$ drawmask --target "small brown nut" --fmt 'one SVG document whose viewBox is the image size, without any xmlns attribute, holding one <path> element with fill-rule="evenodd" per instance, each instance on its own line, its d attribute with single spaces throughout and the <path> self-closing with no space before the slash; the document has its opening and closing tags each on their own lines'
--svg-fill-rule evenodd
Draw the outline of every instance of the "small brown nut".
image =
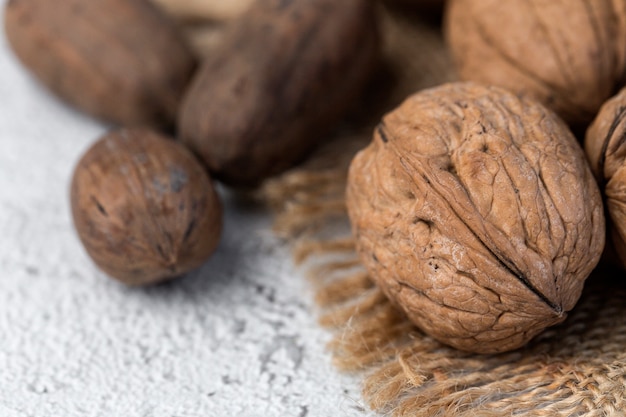
<svg viewBox="0 0 626 417">
<path fill-rule="evenodd" d="M 5 12 L 5 29 L 11 46 L 21 61 L 39 80 L 60 97 L 85 112 L 108 121 L 125 125 L 151 125 L 161 127 L 173 126 L 180 101 L 195 68 L 195 59 L 174 25 L 149 2 L 141 0 L 9 0 Z"/>
<path fill-rule="evenodd" d="M 172 140 L 146 129 L 122 129 L 108 134 L 94 144 L 81 159 L 74 172 L 71 188 L 71 204 L 74 223 L 79 236 L 88 253 L 98 266 L 110 276 L 130 285 L 145 285 L 173 278 L 198 267 L 205 262 L 217 246 L 221 232 L 222 208 L 211 181 L 201 165 L 187 149 Z"/>
<path fill-rule="evenodd" d="M 604 195 L 609 222 L 609 235 L 618 258 L 624 268 L 626 268 L 626 129 L 626 89 L 623 89 L 615 96 L 606 102 L 601 108 L 596 118 L 587 131 L 585 141 L 585 150 L 593 171 Z"/>
<path fill-rule="evenodd" d="M 424 91 L 409 98 L 397 109 L 386 116 L 376 130 L 373 142 L 353 159 L 348 178 L 347 204 L 360 256 L 373 278 L 389 298 L 403 309 L 411 320 L 425 332 L 442 342 L 464 350 L 485 353 L 506 351 L 520 347 L 545 328 L 563 321 L 578 299 L 585 280 L 598 261 L 603 249 L 605 232 L 602 202 L 597 186 L 580 147 L 563 122 L 550 111 L 532 100 L 521 99 L 502 89 L 469 83 L 455 83 Z"/>
<path fill-rule="evenodd" d="M 619 0 L 535 0 L 513 1 L 489 0 L 449 0 L 445 28 L 447 39 L 457 65 L 461 78 L 505 87 L 518 94 L 535 98 L 556 112 L 574 127 L 585 127 L 595 116 L 602 103 L 616 92 L 624 84 L 626 67 L 626 2 Z"/>
<path fill-rule="evenodd" d="M 256 185 L 267 177 L 285 170 L 301 160 L 342 116 L 358 95 L 373 68 L 377 55 L 377 31 L 371 0 L 313 0 L 301 1 L 259 0 L 230 28 L 221 46 L 207 58 L 185 97 L 179 118 L 182 140 L 201 157 L 217 178 L 234 185 Z"/>
</svg>

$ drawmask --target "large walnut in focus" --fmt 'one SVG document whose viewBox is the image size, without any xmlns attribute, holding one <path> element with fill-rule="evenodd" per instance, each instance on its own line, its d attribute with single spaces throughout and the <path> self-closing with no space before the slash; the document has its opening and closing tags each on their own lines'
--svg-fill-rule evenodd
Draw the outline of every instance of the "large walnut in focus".
<svg viewBox="0 0 626 417">
<path fill-rule="evenodd" d="M 447 8 L 445 29 L 448 41 L 462 79 L 502 86 L 521 95 L 533 97 L 554 110 L 570 124 L 577 127 L 584 126 L 593 119 L 603 102 L 623 86 L 626 67 L 626 3 L 622 0 L 526 0 L 522 1 L 480 0 L 451 0 Z"/>
<path fill-rule="evenodd" d="M 398 304 L 419 328 L 439 340 L 460 349 L 477 352 L 500 352 L 520 347 L 545 328 L 563 321 L 578 300 L 585 280 L 600 258 L 605 236 L 603 209 L 599 191 L 579 145 L 560 119 L 536 102 L 518 98 L 505 90 L 468 83 L 455 83 L 428 90 L 409 98 L 397 109 L 386 116 L 376 130 L 373 142 L 353 159 L 348 178 L 347 204 L 360 255 L 373 278 L 391 300 Z"/>
<path fill-rule="evenodd" d="M 611 239 L 616 253 L 622 265 L 626 269 L 626 144 L 625 140 L 626 136 L 626 88 L 603 105 L 598 115 L 588 130 L 585 139 L 585 149 L 593 171 L 604 194 L 606 207 L 609 217 Z"/>
</svg>

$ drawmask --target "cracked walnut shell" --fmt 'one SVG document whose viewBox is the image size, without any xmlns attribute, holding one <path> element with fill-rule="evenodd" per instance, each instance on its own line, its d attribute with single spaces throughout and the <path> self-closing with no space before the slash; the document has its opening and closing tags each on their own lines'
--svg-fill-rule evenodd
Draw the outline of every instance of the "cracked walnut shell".
<svg viewBox="0 0 626 417">
<path fill-rule="evenodd" d="M 356 156 L 350 167 L 347 194 L 348 209 L 360 256 L 372 277 L 388 297 L 405 311 L 411 321 L 437 340 L 463 350 L 483 353 L 502 352 L 520 347 L 545 328 L 563 321 L 578 300 L 585 280 L 597 263 L 603 250 L 605 233 L 602 203 L 598 189 L 580 146 L 562 121 L 538 103 L 518 97 L 502 89 L 469 83 L 455 83 L 424 91 L 409 98 L 397 109 L 386 116 L 376 130 L 373 142 Z"/>
<path fill-rule="evenodd" d="M 616 254 L 624 268 L 626 268 L 626 134 L 626 88 L 603 105 L 596 118 L 587 131 L 585 141 L 585 150 L 593 171 L 604 195 L 609 224 L 609 234 Z"/>
<path fill-rule="evenodd" d="M 584 127 L 592 120 L 603 103 L 624 85 L 626 69 L 626 3 L 622 0 L 535 0 L 513 1 L 489 0 L 451 0 L 447 6 L 445 28 L 446 36 L 461 78 L 507 88 L 518 94 L 535 98 L 553 110 L 574 127 Z"/>
</svg>

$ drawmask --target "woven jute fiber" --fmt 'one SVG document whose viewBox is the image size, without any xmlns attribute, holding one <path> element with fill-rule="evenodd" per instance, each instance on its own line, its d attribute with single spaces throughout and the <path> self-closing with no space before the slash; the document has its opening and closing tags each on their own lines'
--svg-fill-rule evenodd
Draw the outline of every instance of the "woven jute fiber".
<svg viewBox="0 0 626 417">
<path fill-rule="evenodd" d="M 421 20 L 409 14 L 387 12 L 381 13 L 385 65 L 361 105 L 335 135 L 334 139 L 320 149 L 307 163 L 266 184 L 260 195 L 276 209 L 276 230 L 294 241 L 295 260 L 304 263 L 317 291 L 316 299 L 321 311 L 320 323 L 332 329 L 335 336 L 330 346 L 336 365 L 343 370 L 357 372 L 363 376 L 363 395 L 366 402 L 383 415 L 418 416 L 625 416 L 626 405 L 626 273 L 607 267 L 599 267 L 588 280 L 581 300 L 562 325 L 549 329 L 519 351 L 498 355 L 480 355 L 465 353 L 444 346 L 422 333 L 391 305 L 374 285 L 358 259 L 350 233 L 344 201 L 347 167 L 354 154 L 371 140 L 371 132 L 383 112 L 390 110 L 406 96 L 418 90 L 454 79 L 437 24 Z"/>
</svg>

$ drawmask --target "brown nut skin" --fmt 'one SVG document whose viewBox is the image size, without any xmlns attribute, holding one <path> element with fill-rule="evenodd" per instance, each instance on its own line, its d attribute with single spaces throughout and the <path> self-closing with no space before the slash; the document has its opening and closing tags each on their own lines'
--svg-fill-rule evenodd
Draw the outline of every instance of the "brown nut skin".
<svg viewBox="0 0 626 417">
<path fill-rule="evenodd" d="M 585 128 L 595 116 L 602 103 L 617 92 L 624 83 L 626 70 L 626 3 L 622 0 L 503 0 L 449 0 L 445 20 L 445 33 L 461 79 L 504 87 L 520 95 L 535 98 L 556 112 L 575 129 Z"/>
<path fill-rule="evenodd" d="M 5 28 L 8 40 L 18 58 L 34 75 L 54 93 L 72 105 L 91 115 L 109 122 L 125 125 L 147 125 L 170 128 L 174 124 L 180 101 L 196 66 L 195 59 L 174 25 L 148 1 L 138 0 L 9 0 L 5 10 Z"/>
<path fill-rule="evenodd" d="M 372 0 L 259 0 L 231 28 L 220 48 L 207 58 L 185 97 L 179 117 L 180 134 L 183 141 L 202 158 L 215 177 L 231 185 L 254 186 L 267 177 L 282 172 L 301 160 L 340 119 L 361 91 L 376 62 L 378 40 Z"/>
<path fill-rule="evenodd" d="M 174 278 L 198 267 L 206 261 L 218 244 L 222 226 L 222 207 L 209 176 L 194 156 L 183 146 L 150 130 L 137 128 L 117 130 L 107 134 L 93 145 L 82 158 L 75 169 L 71 186 L 71 205 L 74 223 L 80 239 L 91 257 L 102 270 L 112 277 L 129 285 L 146 285 Z"/>
<path fill-rule="evenodd" d="M 411 321 L 437 340 L 463 350 L 482 353 L 502 352 L 520 347 L 545 328 L 563 321 L 578 300 L 585 280 L 598 261 L 603 250 L 605 233 L 602 202 L 597 186 L 579 145 L 563 122 L 537 102 L 519 98 L 503 89 L 468 83 L 455 83 L 424 91 L 409 98 L 398 108 L 386 116 L 376 130 L 373 142 L 355 157 L 350 167 L 347 192 L 347 205 L 360 256 L 372 277 L 390 299 L 405 311 Z"/>
<path fill-rule="evenodd" d="M 622 266 L 626 270 L 626 144 L 624 140 L 626 136 L 626 89 L 623 89 L 615 96 L 606 102 L 601 108 L 596 118 L 587 131 L 585 139 L 585 150 L 593 171 L 604 195 L 609 224 L 608 232 L 618 259 Z"/>
</svg>

